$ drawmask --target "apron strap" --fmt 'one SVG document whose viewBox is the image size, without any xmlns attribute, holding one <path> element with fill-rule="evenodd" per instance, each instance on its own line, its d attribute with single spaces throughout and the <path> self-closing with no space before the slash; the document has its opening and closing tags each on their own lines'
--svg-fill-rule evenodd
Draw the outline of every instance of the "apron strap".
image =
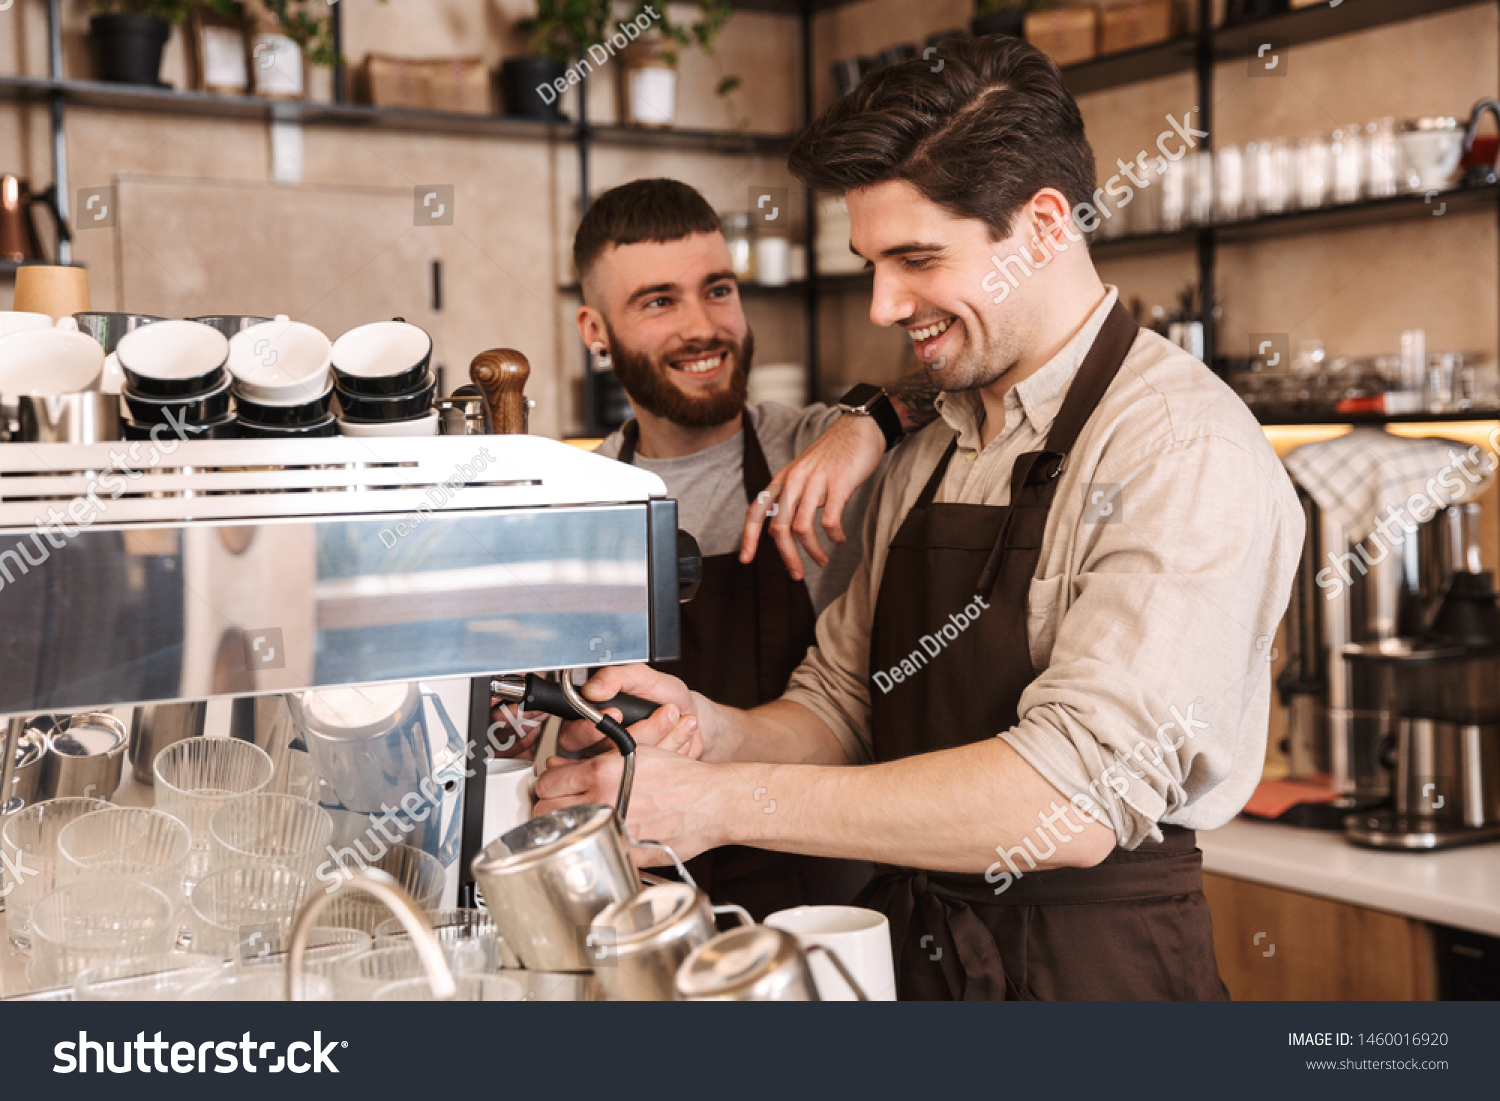
<svg viewBox="0 0 1500 1101">
<path fill-rule="evenodd" d="M 1025 453 L 1018 457 L 1012 469 L 1010 504 L 993 548 L 981 573 L 977 592 L 993 593 L 1016 516 L 1027 506 L 1041 509 L 1044 522 L 1055 494 L 1058 479 L 1066 465 L 1067 458 L 1080 433 L 1117 374 L 1140 329 L 1127 309 L 1117 299 L 1069 386 L 1061 408 L 1048 433 L 1046 450 Z M 1032 550 L 1024 578 L 1028 585 L 1040 554 L 1040 540 Z"/>
<path fill-rule="evenodd" d="M 912 508 L 926 508 L 932 504 L 945 476 L 946 472 L 957 449 L 957 434 L 953 439 L 935 467 L 923 489 Z"/>
</svg>

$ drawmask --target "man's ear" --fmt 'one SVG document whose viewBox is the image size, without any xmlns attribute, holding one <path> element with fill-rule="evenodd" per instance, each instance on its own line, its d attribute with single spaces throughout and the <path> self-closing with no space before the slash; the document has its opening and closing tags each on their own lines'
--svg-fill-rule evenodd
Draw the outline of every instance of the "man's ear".
<svg viewBox="0 0 1500 1101">
<path fill-rule="evenodd" d="M 580 335 L 586 347 L 597 352 L 608 352 L 609 350 L 603 318 L 599 311 L 593 307 L 586 305 L 579 307 L 576 319 Z"/>
</svg>

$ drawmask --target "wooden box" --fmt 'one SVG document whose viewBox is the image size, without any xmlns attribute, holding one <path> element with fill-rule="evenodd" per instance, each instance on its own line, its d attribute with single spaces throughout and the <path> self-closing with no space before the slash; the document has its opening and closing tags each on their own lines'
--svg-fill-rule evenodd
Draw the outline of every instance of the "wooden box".
<svg viewBox="0 0 1500 1101">
<path fill-rule="evenodd" d="M 1174 0 L 1138 0 L 1104 8 L 1100 15 L 1098 52 L 1102 55 L 1139 48 L 1167 41 L 1177 32 Z"/>
<path fill-rule="evenodd" d="M 1091 59 L 1096 53 L 1098 13 L 1093 6 L 1079 6 L 1027 13 L 1025 18 L 1024 31 L 1026 40 L 1048 54 L 1058 65 L 1063 66 Z"/>
<path fill-rule="evenodd" d="M 492 113 L 489 71 L 480 58 L 411 59 L 372 54 L 366 57 L 357 74 L 356 97 L 375 106 L 483 114 Z"/>
</svg>

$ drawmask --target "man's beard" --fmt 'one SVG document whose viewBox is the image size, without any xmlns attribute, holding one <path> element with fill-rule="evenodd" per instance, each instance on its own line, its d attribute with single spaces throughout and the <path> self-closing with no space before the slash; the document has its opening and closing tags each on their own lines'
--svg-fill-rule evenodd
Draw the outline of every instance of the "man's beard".
<svg viewBox="0 0 1500 1101">
<path fill-rule="evenodd" d="M 748 331 L 742 344 L 718 339 L 676 350 L 673 356 L 687 356 L 718 351 L 732 355 L 732 372 L 726 388 L 705 395 L 690 396 L 676 386 L 666 372 L 673 370 L 664 361 L 658 366 L 649 355 L 636 353 L 622 343 L 606 322 L 610 354 L 616 376 L 634 405 L 683 428 L 706 428 L 717 427 L 740 415 L 744 407 L 748 391 L 748 375 L 753 355 L 753 334 Z"/>
</svg>

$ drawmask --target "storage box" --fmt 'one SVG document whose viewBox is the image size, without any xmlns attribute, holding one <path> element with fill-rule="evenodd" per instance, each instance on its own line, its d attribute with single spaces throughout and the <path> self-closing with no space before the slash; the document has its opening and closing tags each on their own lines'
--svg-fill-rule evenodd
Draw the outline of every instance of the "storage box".
<svg viewBox="0 0 1500 1101">
<path fill-rule="evenodd" d="M 1100 17 L 1098 50 L 1101 55 L 1139 48 L 1167 41 L 1178 31 L 1174 0 L 1139 0 L 1103 8 Z"/>
<path fill-rule="evenodd" d="M 1027 13 L 1024 26 L 1025 39 L 1045 52 L 1060 66 L 1088 60 L 1095 56 L 1098 21 L 1098 10 L 1091 6 L 1079 6 Z"/>
<path fill-rule="evenodd" d="M 366 57 L 357 74 L 356 98 L 376 106 L 484 114 L 492 113 L 489 72 L 480 58 L 411 59 L 372 54 Z"/>
</svg>

